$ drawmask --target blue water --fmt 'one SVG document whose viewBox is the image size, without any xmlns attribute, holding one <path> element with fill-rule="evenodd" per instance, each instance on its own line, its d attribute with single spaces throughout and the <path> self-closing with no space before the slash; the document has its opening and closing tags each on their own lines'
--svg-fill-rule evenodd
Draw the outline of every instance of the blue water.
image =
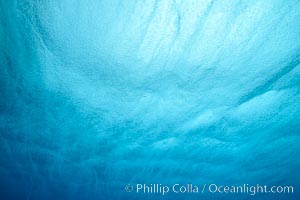
<svg viewBox="0 0 300 200">
<path fill-rule="evenodd" d="M 296 0 L 161 0 L 130 1 L 112 0 L 43 0 L 39 1 L 25 0 L 0 0 L 0 200 L 36 200 L 179 199 L 300 199 L 300 2 Z M 234 186 L 242 185 L 293 186 L 293 193 L 241 194 L 209 192 L 207 187 L 211 184 Z M 170 192 L 164 195 L 137 191 L 137 184 L 159 184 L 170 187 L 176 183 L 183 185 L 192 184 L 199 187 L 199 193 L 179 193 Z"/>
</svg>

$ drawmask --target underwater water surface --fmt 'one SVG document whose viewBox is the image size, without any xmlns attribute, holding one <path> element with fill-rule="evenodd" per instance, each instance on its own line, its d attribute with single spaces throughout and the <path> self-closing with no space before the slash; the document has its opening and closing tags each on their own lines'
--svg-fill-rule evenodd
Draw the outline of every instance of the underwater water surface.
<svg viewBox="0 0 300 200">
<path fill-rule="evenodd" d="M 300 199 L 300 0 L 294 0 L 135 0 L 0 0 L 0 200 L 51 200 L 182 199 Z M 242 187 L 243 192 L 234 192 L 233 187 Z M 259 190 L 257 186 L 267 186 L 267 191 Z M 288 192 L 286 186 L 293 188 Z M 231 190 L 226 192 L 226 185 Z"/>
</svg>

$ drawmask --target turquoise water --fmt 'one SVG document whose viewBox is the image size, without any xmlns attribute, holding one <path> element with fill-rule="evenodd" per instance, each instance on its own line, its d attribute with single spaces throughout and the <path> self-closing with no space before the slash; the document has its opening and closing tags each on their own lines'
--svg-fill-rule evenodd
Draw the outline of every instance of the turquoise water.
<svg viewBox="0 0 300 200">
<path fill-rule="evenodd" d="M 22 0 L 0 0 L 0 199 L 54 200 L 67 199 L 77 200 L 108 199 L 299 199 L 300 167 L 300 0 L 254 0 L 250 1 L 210 0 L 119 1 L 115 0 L 63 0 L 42 1 Z M 247 188 L 249 192 L 220 192 L 214 190 L 214 185 Z M 269 192 L 272 186 L 293 186 L 293 192 Z M 257 186 L 268 186 L 268 192 L 257 192 L 250 189 Z"/>
</svg>

